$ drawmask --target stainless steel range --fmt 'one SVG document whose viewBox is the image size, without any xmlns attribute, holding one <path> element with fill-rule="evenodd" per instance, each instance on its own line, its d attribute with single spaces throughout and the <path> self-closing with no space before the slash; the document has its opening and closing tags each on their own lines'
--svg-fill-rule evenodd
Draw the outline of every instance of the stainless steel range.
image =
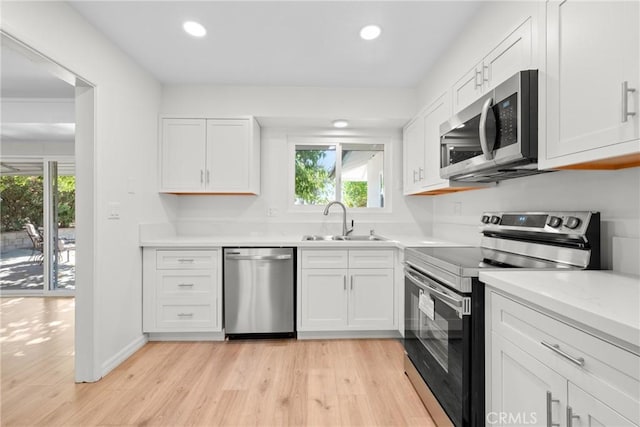
<svg viewBox="0 0 640 427">
<path fill-rule="evenodd" d="M 595 212 L 486 212 L 480 219 L 482 237 L 480 247 L 418 247 L 405 249 L 405 334 L 404 345 L 407 356 L 405 360 L 405 371 L 438 425 L 485 426 L 484 405 L 484 286 L 478 279 L 479 270 L 487 268 L 558 269 L 600 269 L 600 214 Z"/>
</svg>

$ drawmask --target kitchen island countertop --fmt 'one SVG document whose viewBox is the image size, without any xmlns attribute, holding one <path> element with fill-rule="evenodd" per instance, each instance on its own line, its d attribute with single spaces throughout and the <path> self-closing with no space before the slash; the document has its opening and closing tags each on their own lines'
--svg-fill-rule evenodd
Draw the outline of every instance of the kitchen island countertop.
<svg viewBox="0 0 640 427">
<path fill-rule="evenodd" d="M 501 271 L 480 271 L 480 280 L 487 285 L 538 307 L 543 311 L 550 312 L 565 321 L 637 354 L 640 354 L 640 276 L 620 274 L 610 270 L 554 271 Z"/>
</svg>

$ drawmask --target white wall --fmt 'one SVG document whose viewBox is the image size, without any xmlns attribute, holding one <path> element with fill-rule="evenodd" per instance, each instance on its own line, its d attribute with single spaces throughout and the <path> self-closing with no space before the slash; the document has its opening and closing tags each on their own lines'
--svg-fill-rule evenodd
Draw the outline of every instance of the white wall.
<svg viewBox="0 0 640 427">
<path fill-rule="evenodd" d="M 174 115 L 223 116 L 251 115 L 259 117 L 293 118 L 362 119 L 398 119 L 407 120 L 414 115 L 417 107 L 415 93 L 412 89 L 325 88 L 309 87 L 285 87 L 168 85 L 163 90 L 161 113 L 168 116 Z"/>
<path fill-rule="evenodd" d="M 434 197 L 434 236 L 472 244 L 480 244 L 479 220 L 483 211 L 502 211 L 506 210 L 523 211 L 558 210 L 562 211 L 585 210 L 601 212 L 601 259 L 603 268 L 608 269 L 612 268 L 612 240 L 613 236 L 640 238 L 640 168 L 632 168 L 616 171 L 561 171 L 503 181 L 497 187 Z"/>
<path fill-rule="evenodd" d="M 601 212 L 602 226 L 602 268 L 612 268 L 612 240 L 614 236 L 640 238 L 640 167 L 618 171 L 562 171 L 500 182 L 498 186 L 492 188 L 433 197 L 433 234 L 437 237 L 472 244 L 480 244 L 479 219 L 483 211 L 515 210 L 520 211 L 551 210 L 589 210 Z M 544 46 L 541 40 L 544 36 L 545 15 L 545 2 L 487 2 L 472 21 L 467 29 L 425 77 L 419 88 L 420 105 L 425 105 L 456 81 L 528 16 L 533 16 L 533 51 L 540 69 L 544 70 Z"/>
<path fill-rule="evenodd" d="M 160 85 L 92 27 L 67 4 L 60 2 L 2 2 L 2 29 L 17 39 L 40 52 L 95 85 L 95 142 L 93 159 L 90 150 L 77 149 L 79 153 L 89 153 L 88 157 L 79 156 L 76 160 L 76 167 L 94 176 L 93 200 L 81 200 L 78 208 L 79 214 L 91 208 L 95 209 L 92 228 L 94 240 L 81 242 L 78 229 L 78 252 L 82 251 L 82 245 L 93 245 L 95 263 L 91 282 L 78 282 L 78 296 L 90 288 L 93 292 L 93 301 L 78 298 L 78 303 L 95 304 L 88 311 L 86 306 L 77 312 L 93 313 L 93 330 L 81 338 L 94 341 L 94 371 L 91 379 L 97 379 L 118 363 L 145 340 L 141 330 L 141 253 L 138 241 L 138 223 L 144 220 L 167 221 L 175 216 L 175 203 L 171 200 L 161 200 L 157 193 L 157 117 L 161 93 Z M 111 202 L 119 203 L 121 220 L 107 220 L 107 214 Z M 86 319 L 77 318 L 76 328 L 84 328 Z"/>
<path fill-rule="evenodd" d="M 270 127 L 262 129 L 261 172 L 261 196 L 164 196 L 178 199 L 178 233 L 204 232 L 211 234 L 241 230 L 253 232 L 334 233 L 340 230 L 340 216 L 338 211 L 328 217 L 322 216 L 322 206 L 312 212 L 293 211 L 288 204 L 289 172 L 288 167 L 288 136 L 321 136 L 329 133 L 323 130 L 294 128 L 305 119 L 327 119 L 327 123 L 336 118 L 382 123 L 389 121 L 404 123 L 416 110 L 415 91 L 407 89 L 380 89 L 277 87 L 172 86 L 164 87 L 161 111 L 162 116 L 190 116 L 207 117 L 252 115 L 265 118 L 275 118 L 279 124 L 288 122 L 292 127 Z M 399 128 L 392 129 L 379 127 L 374 129 L 345 131 L 352 136 L 381 136 L 392 140 L 389 154 L 392 164 L 392 179 L 388 180 L 388 199 L 392 205 L 392 211 L 383 213 L 349 213 L 349 219 L 355 219 L 356 233 L 367 233 L 371 227 L 380 233 L 415 234 L 431 234 L 431 200 L 402 197 L 402 164 L 401 133 Z M 268 217 L 269 211 L 276 214 Z"/>
<path fill-rule="evenodd" d="M 284 129 L 264 129 L 262 133 L 261 168 L 261 196 L 166 196 L 178 199 L 178 232 L 187 233 L 199 232 L 208 234 L 246 232 L 264 233 L 303 234 L 321 233 L 334 234 L 340 231 L 341 217 L 338 210 L 327 217 L 322 215 L 323 208 L 319 207 L 311 212 L 301 212 L 290 208 L 288 191 L 290 175 L 287 167 L 289 152 L 287 136 L 288 132 Z M 427 198 L 406 198 L 402 196 L 401 179 L 402 154 L 399 130 L 391 139 L 391 151 L 384 154 L 392 157 L 392 178 L 388 180 L 387 198 L 392 204 L 392 211 L 384 213 L 357 213 L 349 210 L 348 219 L 355 219 L 355 230 L 357 234 L 368 233 L 370 228 L 374 228 L 378 233 L 411 234 L 419 233 L 428 235 L 431 231 L 431 200 Z M 222 230 L 217 224 L 225 224 Z M 269 209 L 274 215 L 269 216 Z"/>
</svg>

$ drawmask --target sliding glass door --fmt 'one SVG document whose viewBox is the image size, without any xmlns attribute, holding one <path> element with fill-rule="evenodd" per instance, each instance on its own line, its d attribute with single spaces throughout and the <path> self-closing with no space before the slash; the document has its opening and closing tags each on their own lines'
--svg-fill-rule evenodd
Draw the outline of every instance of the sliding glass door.
<svg viewBox="0 0 640 427">
<path fill-rule="evenodd" d="M 0 291 L 4 294 L 64 294 L 73 293 L 75 285 L 75 180 L 72 161 L 68 162 L 48 160 L 42 161 L 3 161 L 0 176 L 0 210 L 2 230 L 2 245 L 0 253 Z"/>
</svg>

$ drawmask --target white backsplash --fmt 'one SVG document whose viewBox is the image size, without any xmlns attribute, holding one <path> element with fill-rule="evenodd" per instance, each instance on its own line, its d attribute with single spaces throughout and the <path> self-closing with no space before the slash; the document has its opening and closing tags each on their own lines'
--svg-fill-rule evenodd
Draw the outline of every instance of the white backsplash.
<svg viewBox="0 0 640 427">
<path fill-rule="evenodd" d="M 433 236 L 438 238 L 476 245 L 480 243 L 479 220 L 484 211 L 596 211 L 601 212 L 601 262 L 604 269 L 613 269 L 613 237 L 640 238 L 640 167 L 614 171 L 561 171 L 499 182 L 496 187 L 475 191 L 457 193 L 433 197 Z"/>
</svg>

